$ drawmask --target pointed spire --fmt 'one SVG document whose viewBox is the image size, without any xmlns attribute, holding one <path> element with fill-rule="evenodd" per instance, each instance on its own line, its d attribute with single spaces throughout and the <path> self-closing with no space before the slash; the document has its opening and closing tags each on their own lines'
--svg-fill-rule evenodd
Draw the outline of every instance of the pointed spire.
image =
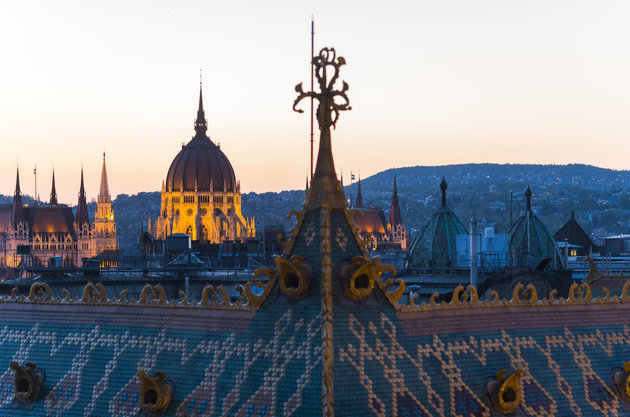
<svg viewBox="0 0 630 417">
<path fill-rule="evenodd" d="M 90 224 L 89 219 L 87 208 L 86 193 L 85 194 L 84 182 L 83 165 L 81 168 L 81 176 L 80 189 L 78 198 L 78 202 L 76 216 L 76 221 L 79 227 L 82 228 L 84 224 Z"/>
<path fill-rule="evenodd" d="M 441 202 L 442 207 L 446 207 L 446 191 L 448 186 L 445 180 L 445 177 L 443 177 L 440 185 L 441 193 L 442 193 Z"/>
<path fill-rule="evenodd" d="M 532 193 L 530 189 L 529 184 L 528 187 L 525 193 L 525 194 L 527 201 L 527 211 L 530 211 L 531 209 L 531 201 Z"/>
<path fill-rule="evenodd" d="M 21 195 L 20 185 L 19 176 L 19 167 L 17 168 L 16 181 L 16 185 L 14 195 L 15 196 Z"/>
<path fill-rule="evenodd" d="M 194 125 L 197 135 L 205 135 L 207 131 L 207 122 L 205 118 L 205 113 L 203 107 L 202 89 L 202 85 L 201 74 L 200 75 L 200 86 L 199 103 L 199 107 L 197 113 L 197 118 Z"/>
<path fill-rule="evenodd" d="M 103 156 L 102 173 L 101 178 L 100 189 L 98 197 L 98 202 L 111 202 L 111 198 L 108 185 L 108 181 L 106 165 L 106 154 L 107 153 L 103 152 Z"/>
<path fill-rule="evenodd" d="M 361 179 L 359 178 L 358 182 L 357 197 L 356 195 L 355 207 L 360 208 L 364 207 L 363 206 L 363 203 L 361 187 Z"/>
<path fill-rule="evenodd" d="M 22 200 L 22 196 L 20 188 L 19 177 L 19 168 L 18 166 L 16 177 L 16 186 L 14 196 L 12 211 L 13 226 L 17 228 L 18 222 L 25 220 L 24 219 L 24 212 Z"/>
<path fill-rule="evenodd" d="M 398 206 L 399 204 L 398 194 L 397 189 L 397 184 L 396 177 L 394 174 L 394 182 L 392 195 L 391 200 L 391 206 Z"/>
<path fill-rule="evenodd" d="M 574 210 L 571 210 L 571 214 L 570 218 L 571 220 L 575 220 L 575 214 Z"/>
<path fill-rule="evenodd" d="M 397 188 L 396 176 L 394 176 L 394 182 L 392 196 L 391 200 L 390 215 L 390 225 L 393 231 L 401 223 L 401 217 L 399 203 Z"/>
<path fill-rule="evenodd" d="M 55 183 L 55 179 L 54 166 L 53 168 L 52 181 L 52 185 L 50 199 L 50 204 L 52 205 L 56 205 L 58 204 L 57 200 L 57 196 Z"/>
</svg>

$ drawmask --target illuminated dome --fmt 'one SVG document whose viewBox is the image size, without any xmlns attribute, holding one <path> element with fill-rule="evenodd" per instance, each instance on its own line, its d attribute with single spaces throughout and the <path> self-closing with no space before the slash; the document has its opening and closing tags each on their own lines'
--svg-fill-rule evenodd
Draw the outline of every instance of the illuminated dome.
<svg viewBox="0 0 630 417">
<path fill-rule="evenodd" d="M 223 191 L 234 192 L 237 187 L 234 171 L 228 159 L 218 146 L 213 143 L 206 134 L 207 128 L 203 107 L 202 96 L 200 91 L 199 108 L 195 125 L 195 135 L 189 143 L 185 145 L 172 162 L 167 174 L 165 187 L 167 191 L 195 191 L 195 187 L 199 191 Z"/>
</svg>

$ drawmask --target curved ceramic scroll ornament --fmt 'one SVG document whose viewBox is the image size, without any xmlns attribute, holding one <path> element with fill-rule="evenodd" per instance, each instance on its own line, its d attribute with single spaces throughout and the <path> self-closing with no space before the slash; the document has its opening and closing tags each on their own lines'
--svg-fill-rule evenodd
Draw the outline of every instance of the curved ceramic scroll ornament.
<svg viewBox="0 0 630 417">
<path fill-rule="evenodd" d="M 486 384 L 486 393 L 491 403 L 493 409 L 499 413 L 504 415 L 508 415 L 517 411 L 521 404 L 522 399 L 521 388 L 519 379 L 523 376 L 523 371 L 518 369 L 514 372 L 506 377 L 508 371 L 504 370 L 499 371 L 495 377 L 491 377 Z"/>
<path fill-rule="evenodd" d="M 341 268 L 341 275 L 345 296 L 352 300 L 360 301 L 365 299 L 372 291 L 375 285 L 378 286 L 393 305 L 397 306 L 398 300 L 405 290 L 404 282 L 398 280 L 398 289 L 392 292 L 388 291 L 387 287 L 394 284 L 393 278 L 390 278 L 384 282 L 381 281 L 381 275 L 386 272 L 391 272 L 395 277 L 396 269 L 390 265 L 381 265 L 379 258 L 367 260 L 361 256 L 357 256 L 352 259 L 352 264 L 347 264 Z"/>
<path fill-rule="evenodd" d="M 613 384 L 620 398 L 626 403 L 630 403 L 630 362 L 626 362 L 622 368 L 613 368 Z"/>
<path fill-rule="evenodd" d="M 165 381 L 165 374 L 161 372 L 156 372 L 153 378 L 142 371 L 138 371 L 138 377 L 141 382 L 139 403 L 140 407 L 148 417 L 155 417 L 163 415 L 172 400 L 174 389 L 173 384 L 169 381 Z"/>
<path fill-rule="evenodd" d="M 31 363 L 25 363 L 24 367 L 20 366 L 17 362 L 10 362 L 10 368 L 15 372 L 13 388 L 15 396 L 19 403 L 26 404 L 32 402 L 36 399 L 41 387 L 45 381 L 45 376 L 42 370 L 37 369 L 35 364 Z"/>
<path fill-rule="evenodd" d="M 309 265 L 304 262 L 304 258 L 300 256 L 293 256 L 289 259 L 277 256 L 275 262 L 278 268 L 279 284 L 281 291 L 289 298 L 297 300 L 305 298 L 310 287 L 312 276 L 312 270 Z"/>
</svg>

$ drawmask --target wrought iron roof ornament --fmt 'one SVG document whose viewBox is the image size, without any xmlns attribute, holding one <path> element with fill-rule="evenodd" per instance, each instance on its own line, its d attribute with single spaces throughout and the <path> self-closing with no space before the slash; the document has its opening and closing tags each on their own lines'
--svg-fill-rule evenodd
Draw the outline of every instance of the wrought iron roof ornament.
<svg viewBox="0 0 630 417">
<path fill-rule="evenodd" d="M 348 84 L 344 81 L 342 83 L 342 89 L 335 91 L 334 86 L 339 76 L 340 67 L 346 64 L 345 58 L 336 56 L 335 48 L 323 48 L 318 55 L 313 57 L 312 62 L 315 68 L 315 73 L 320 89 L 319 93 L 313 91 L 303 92 L 302 82 L 295 86 L 295 91 L 299 93 L 293 104 L 293 110 L 299 113 L 303 113 L 303 110 L 296 108 L 300 101 L 307 97 L 317 99 L 319 103 L 317 110 L 317 118 L 320 130 L 332 127 L 335 128 L 339 115 L 341 111 L 351 110 L 349 99 L 346 94 L 349 88 Z M 332 76 L 328 79 L 329 71 L 329 67 L 332 71 Z M 338 96 L 341 100 L 341 102 L 334 101 Z"/>
<path fill-rule="evenodd" d="M 320 91 L 303 91 L 302 82 L 294 88 L 298 95 L 293 104 L 294 111 L 301 113 L 304 111 L 296 107 L 305 97 L 318 100 L 317 116 L 320 132 L 320 140 L 316 168 L 304 206 L 306 210 L 316 210 L 322 207 L 347 211 L 347 204 L 335 171 L 332 153 L 330 128 L 335 126 L 341 111 L 352 110 L 347 93 L 349 88 L 347 82 L 342 82 L 341 89 L 334 89 L 339 77 L 339 68 L 347 63 L 342 56 L 337 57 L 334 48 L 324 48 L 312 59 L 312 63 L 315 68 L 315 75 Z"/>
</svg>

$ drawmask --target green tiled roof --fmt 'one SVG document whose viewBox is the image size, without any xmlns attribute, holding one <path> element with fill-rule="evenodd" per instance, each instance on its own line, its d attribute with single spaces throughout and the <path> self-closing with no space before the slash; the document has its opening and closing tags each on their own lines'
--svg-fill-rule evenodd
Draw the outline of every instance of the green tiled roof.
<svg viewBox="0 0 630 417">
<path fill-rule="evenodd" d="M 442 194 L 442 205 L 432 216 L 430 220 L 425 224 L 411 246 L 407 267 L 427 268 L 430 269 L 454 268 L 456 264 L 457 258 L 456 243 L 457 235 L 464 234 L 469 234 L 465 226 L 446 204 L 446 191 L 447 185 L 443 177 L 441 184 Z"/>
<path fill-rule="evenodd" d="M 559 249 L 551 233 L 538 217 L 534 214 L 531 208 L 531 190 L 528 188 L 526 192 L 527 206 L 525 213 L 515 222 L 510 231 L 510 235 L 508 243 L 508 252 L 514 266 L 523 266 L 535 268 L 544 258 L 552 258 L 546 269 L 563 269 L 563 258 Z"/>
</svg>

